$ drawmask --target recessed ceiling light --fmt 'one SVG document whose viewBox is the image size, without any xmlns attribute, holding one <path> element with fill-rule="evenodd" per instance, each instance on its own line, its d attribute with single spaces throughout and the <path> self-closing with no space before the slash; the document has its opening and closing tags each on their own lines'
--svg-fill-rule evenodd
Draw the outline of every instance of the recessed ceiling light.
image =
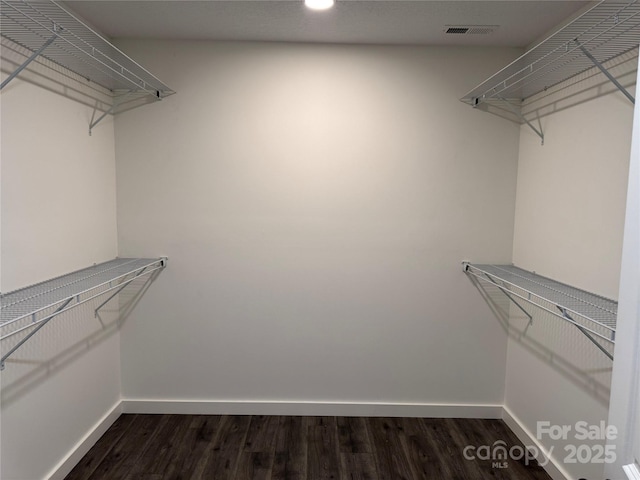
<svg viewBox="0 0 640 480">
<path fill-rule="evenodd" d="M 308 8 L 316 10 L 325 10 L 331 8 L 334 4 L 334 0 L 305 0 L 305 4 Z"/>
</svg>

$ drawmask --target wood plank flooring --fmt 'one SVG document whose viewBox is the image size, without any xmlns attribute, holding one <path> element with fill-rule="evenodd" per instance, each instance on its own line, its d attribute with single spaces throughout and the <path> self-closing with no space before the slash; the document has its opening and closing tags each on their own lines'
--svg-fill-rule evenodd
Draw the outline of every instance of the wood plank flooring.
<svg viewBox="0 0 640 480">
<path fill-rule="evenodd" d="M 155 415 L 122 415 L 69 474 L 65 480 L 176 480 L 199 479 L 206 480 L 245 479 L 268 480 L 407 480 L 429 479 L 440 480 L 551 480 L 539 465 L 508 459 L 506 468 L 500 468 L 489 460 L 466 460 L 462 452 L 467 445 L 492 447 L 496 441 L 504 441 L 508 448 L 521 444 L 501 420 L 332 417 Z"/>
</svg>

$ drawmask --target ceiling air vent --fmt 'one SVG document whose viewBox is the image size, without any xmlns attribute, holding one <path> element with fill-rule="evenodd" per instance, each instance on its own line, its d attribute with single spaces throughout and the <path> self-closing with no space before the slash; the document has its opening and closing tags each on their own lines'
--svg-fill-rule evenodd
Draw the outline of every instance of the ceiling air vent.
<svg viewBox="0 0 640 480">
<path fill-rule="evenodd" d="M 493 33 L 499 26 L 497 25 L 446 25 L 443 31 L 447 34 L 462 35 L 484 35 Z"/>
<path fill-rule="evenodd" d="M 465 34 L 469 31 L 469 27 L 448 27 L 445 33 L 450 34 Z"/>
</svg>

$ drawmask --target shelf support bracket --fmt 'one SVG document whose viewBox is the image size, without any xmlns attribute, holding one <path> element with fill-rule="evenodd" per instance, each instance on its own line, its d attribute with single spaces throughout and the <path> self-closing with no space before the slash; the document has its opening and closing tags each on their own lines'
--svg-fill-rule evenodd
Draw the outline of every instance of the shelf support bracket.
<svg viewBox="0 0 640 480">
<path fill-rule="evenodd" d="M 563 316 L 576 326 L 584 335 L 610 359 L 613 360 L 613 355 L 609 352 L 598 342 L 596 340 L 590 333 L 579 325 L 569 314 L 565 308 L 557 305 L 556 306 Z"/>
<path fill-rule="evenodd" d="M 584 55 L 611 81 L 634 105 L 635 103 L 635 99 L 618 81 L 588 50 L 582 46 L 576 38 L 575 42 Z"/>
<path fill-rule="evenodd" d="M 510 293 L 507 288 L 502 285 L 498 283 L 489 275 L 485 272 L 484 276 L 487 277 L 488 281 L 498 288 L 499 290 L 507 296 L 509 300 L 515 304 L 529 319 L 529 321 L 525 331 L 533 324 L 533 315 L 529 314 L 527 310 L 517 301 L 515 299 Z M 463 264 L 463 270 L 465 273 L 469 272 L 470 264 L 466 260 Z"/>
<path fill-rule="evenodd" d="M 533 318 L 531 314 L 515 300 L 511 294 L 507 291 L 506 287 L 502 286 L 495 281 L 492 277 L 485 273 L 485 275 L 489 280 L 493 284 L 503 293 L 529 318 L 529 322 L 527 328 L 533 324 Z"/>
<path fill-rule="evenodd" d="M 134 280 L 138 277 L 141 276 L 146 269 L 146 267 L 137 272 L 132 278 L 128 279 L 130 280 L 123 281 L 121 286 L 95 309 L 94 316 L 97 317 L 98 315 L 98 311 L 107 303 L 118 294 L 127 286 Z"/>
<path fill-rule="evenodd" d="M 110 108 L 106 111 L 96 120 L 92 120 L 89 126 L 89 134 L 91 137 L 92 129 L 108 115 L 112 114 L 118 106 L 122 104 L 124 100 L 134 91 L 130 90 L 128 92 L 122 95 L 116 99 Z"/>
<path fill-rule="evenodd" d="M 0 85 L 0 91 L 12 80 L 21 72 L 34 60 L 50 45 L 58 38 L 58 34 L 54 33 L 48 40 L 23 63 L 4 80 Z M 58 27 L 54 25 L 54 30 L 57 31 Z"/>
<path fill-rule="evenodd" d="M 541 145 L 544 145 L 544 134 L 541 128 L 539 129 L 534 126 L 529 120 L 525 118 L 519 110 L 507 100 L 501 97 L 496 97 L 503 101 L 510 111 L 515 115 L 523 122 L 527 124 L 541 139 Z"/>
<path fill-rule="evenodd" d="M 10 356 L 36 333 L 43 327 L 53 318 L 67 306 L 74 298 L 68 298 L 64 303 L 57 308 L 54 312 L 44 319 L 39 321 L 36 327 L 27 335 L 23 338 L 14 346 L 10 350 L 4 354 L 0 360 L 0 370 L 4 370 L 5 364 L 6 359 Z"/>
</svg>

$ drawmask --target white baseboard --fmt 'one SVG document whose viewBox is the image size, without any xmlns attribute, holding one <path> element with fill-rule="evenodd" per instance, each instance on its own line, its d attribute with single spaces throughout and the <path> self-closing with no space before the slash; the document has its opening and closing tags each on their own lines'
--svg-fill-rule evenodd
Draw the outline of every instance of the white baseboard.
<svg viewBox="0 0 640 480">
<path fill-rule="evenodd" d="M 544 458 L 550 460 L 544 467 L 545 470 L 553 480 L 570 480 L 571 478 L 568 473 L 556 460 L 553 455 L 549 456 L 549 452 L 538 440 L 517 418 L 505 405 L 503 411 L 502 419 L 512 431 L 525 446 L 535 446 L 539 451 L 543 452 Z"/>
<path fill-rule="evenodd" d="M 282 415 L 305 416 L 366 416 L 448 418 L 480 418 L 495 419 L 502 418 L 502 405 L 460 405 L 404 403 L 400 404 L 380 403 L 280 401 L 211 401 L 123 399 L 122 404 L 122 413 L 155 414 L 191 414 L 214 415 Z"/>
<path fill-rule="evenodd" d="M 46 478 L 50 480 L 63 480 L 79 462 L 90 449 L 111 426 L 118 419 L 122 412 L 122 402 L 118 401 L 84 436 L 69 453 L 51 472 Z"/>
</svg>

